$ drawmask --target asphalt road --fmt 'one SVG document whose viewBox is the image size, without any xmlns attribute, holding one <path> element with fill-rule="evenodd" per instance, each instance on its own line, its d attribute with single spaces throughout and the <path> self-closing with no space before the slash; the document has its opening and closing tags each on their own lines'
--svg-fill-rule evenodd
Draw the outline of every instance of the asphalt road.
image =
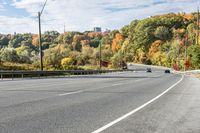
<svg viewBox="0 0 200 133">
<path fill-rule="evenodd" d="M 192 132 L 199 133 L 200 131 L 200 80 L 192 77 L 172 74 L 166 74 L 162 71 L 157 70 L 152 73 L 140 72 L 124 72 L 99 75 L 95 75 L 91 77 L 41 79 L 10 81 L 0 81 L 0 133 L 93 133 L 103 132 L 108 133 L 149 133 L 153 132 L 162 133 L 179 133 L 177 132 L 186 133 Z"/>
</svg>

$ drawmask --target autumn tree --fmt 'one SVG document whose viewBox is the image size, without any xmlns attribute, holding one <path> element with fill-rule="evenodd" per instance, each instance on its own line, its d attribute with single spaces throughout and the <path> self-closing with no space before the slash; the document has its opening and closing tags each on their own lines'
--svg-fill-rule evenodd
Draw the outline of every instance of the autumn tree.
<svg viewBox="0 0 200 133">
<path fill-rule="evenodd" d="M 64 69 L 70 69 L 73 65 L 74 62 L 72 58 L 70 57 L 66 57 L 68 58 L 64 58 L 61 60 L 61 64 L 63 68 Z"/>
<path fill-rule="evenodd" d="M 164 26 L 160 26 L 156 28 L 155 33 L 155 37 L 161 40 L 165 40 L 163 41 L 168 40 L 172 37 L 172 34 L 168 28 Z"/>
<path fill-rule="evenodd" d="M 57 45 L 56 47 L 50 48 L 44 51 L 44 55 L 43 59 L 44 61 L 44 65 L 47 69 L 50 68 L 60 68 L 61 62 L 61 60 L 65 57 L 70 56 L 68 55 L 70 50 L 65 48 L 64 45 Z"/>
<path fill-rule="evenodd" d="M 115 37 L 112 42 L 112 51 L 115 53 L 119 51 L 123 42 L 123 38 L 121 34 L 119 33 L 118 32 L 115 36 Z"/>
<path fill-rule="evenodd" d="M 148 54 L 149 58 L 153 58 L 154 54 L 156 54 L 159 50 L 160 47 L 162 43 L 162 41 L 158 40 L 153 43 L 152 44 L 149 50 Z"/>
<path fill-rule="evenodd" d="M 32 44 L 37 47 L 38 45 L 39 47 L 39 39 L 38 35 L 34 34 L 33 36 L 32 34 Z"/>
</svg>

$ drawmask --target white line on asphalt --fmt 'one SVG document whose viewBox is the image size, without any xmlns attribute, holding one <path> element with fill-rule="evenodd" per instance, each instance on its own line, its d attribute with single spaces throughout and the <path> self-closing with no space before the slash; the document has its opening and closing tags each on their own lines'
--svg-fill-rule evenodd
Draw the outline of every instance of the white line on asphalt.
<svg viewBox="0 0 200 133">
<path fill-rule="evenodd" d="M 92 89 L 87 89 L 79 91 L 69 92 L 70 93 L 59 94 L 59 96 L 63 96 L 75 94 L 86 92 L 86 91 L 97 90 L 106 88 L 111 87 L 122 85 L 129 84 L 129 82 L 127 83 L 119 83 L 111 85 L 105 86 L 98 88 L 93 89 L 95 88 Z M 139 79 L 137 80 L 133 80 L 136 82 L 144 80 L 145 79 Z M 131 82 L 133 82 L 132 80 Z"/>
<path fill-rule="evenodd" d="M 76 91 L 67 93 L 61 94 L 59 94 L 59 96 L 63 96 L 75 94 L 84 92 L 82 91 Z"/>
<path fill-rule="evenodd" d="M 117 86 L 125 84 L 126 83 L 119 83 L 111 85 L 112 86 Z"/>
<path fill-rule="evenodd" d="M 62 94 L 59 94 L 59 96 L 63 96 L 75 94 L 81 93 L 87 91 L 101 89 L 111 87 L 125 84 L 123 83 L 117 83 L 119 84 L 108 85 L 110 86 L 105 86 L 100 88 L 92 89 L 88 89 L 80 91 L 76 91 Z"/>
<path fill-rule="evenodd" d="M 41 88 L 48 87 L 57 86 L 62 87 L 62 86 L 74 84 L 75 83 L 70 81 L 66 83 L 56 82 L 54 83 L 56 84 L 42 83 L 38 85 L 30 86 L 31 85 L 26 86 L 23 86 L 24 89 L 30 89 L 38 87 L 43 87 Z M 84 83 L 89 83 L 92 81 L 84 81 L 80 83 L 86 84 Z M 20 87 L 15 87 L 14 89 L 16 90 L 21 89 L 21 85 Z M 3 87 L 8 87 L 8 85 L 2 85 L 4 86 L 0 86 Z"/>
<path fill-rule="evenodd" d="M 100 133 L 110 127 L 123 120 L 137 112 L 153 102 L 158 99 L 169 91 L 177 85 L 183 80 L 184 76 L 183 74 L 182 77 L 178 82 L 177 82 L 170 87 L 162 93 L 149 101 L 139 107 L 124 115 L 115 120 L 100 128 L 92 132 L 93 133 Z"/>
<path fill-rule="evenodd" d="M 62 94 L 59 94 L 59 96 L 63 96 L 75 94 L 82 93 L 87 91 L 96 90 L 102 89 L 110 87 L 122 85 L 129 84 L 129 82 L 127 83 L 120 83 L 111 85 L 105 86 L 98 88 L 93 89 L 95 88 L 92 89 L 87 89 L 80 91 L 76 91 Z M 143 79 L 139 79 L 137 80 L 133 80 L 137 82 L 140 81 L 145 80 Z M 131 82 L 132 82 L 132 81 L 131 80 Z"/>
</svg>

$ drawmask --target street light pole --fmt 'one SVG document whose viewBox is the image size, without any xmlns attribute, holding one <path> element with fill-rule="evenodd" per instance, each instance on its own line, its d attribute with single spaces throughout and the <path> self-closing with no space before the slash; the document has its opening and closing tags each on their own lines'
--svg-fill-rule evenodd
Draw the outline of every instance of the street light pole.
<svg viewBox="0 0 200 133">
<path fill-rule="evenodd" d="M 42 43 L 41 30 L 41 16 L 46 5 L 47 4 L 47 0 L 46 0 L 41 11 L 39 12 L 38 13 L 39 29 L 39 46 L 40 60 L 40 68 L 42 72 L 43 70 L 43 54 Z"/>
</svg>

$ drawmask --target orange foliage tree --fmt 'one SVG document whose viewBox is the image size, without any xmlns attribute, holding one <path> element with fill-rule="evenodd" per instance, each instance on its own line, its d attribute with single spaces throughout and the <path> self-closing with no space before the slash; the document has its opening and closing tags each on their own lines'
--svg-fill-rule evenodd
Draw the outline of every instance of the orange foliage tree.
<svg viewBox="0 0 200 133">
<path fill-rule="evenodd" d="M 194 15 L 190 13 L 191 14 L 189 14 L 182 12 L 183 13 L 178 13 L 177 15 L 182 17 L 187 20 L 192 20 L 196 17 Z"/>
<path fill-rule="evenodd" d="M 118 32 L 115 36 L 115 37 L 112 42 L 112 50 L 115 54 L 117 52 L 121 49 L 121 45 L 123 40 L 123 36 L 119 33 Z"/>
<path fill-rule="evenodd" d="M 38 46 L 39 44 L 39 38 L 37 34 L 33 35 L 32 36 L 32 43 L 34 46 Z"/>
<path fill-rule="evenodd" d="M 81 40 L 81 43 L 82 47 L 88 47 L 90 42 L 88 41 L 90 40 Z"/>
<path fill-rule="evenodd" d="M 102 38 L 103 36 L 104 35 L 100 32 L 90 32 L 89 34 L 88 32 L 88 37 L 91 38 Z"/>
</svg>

